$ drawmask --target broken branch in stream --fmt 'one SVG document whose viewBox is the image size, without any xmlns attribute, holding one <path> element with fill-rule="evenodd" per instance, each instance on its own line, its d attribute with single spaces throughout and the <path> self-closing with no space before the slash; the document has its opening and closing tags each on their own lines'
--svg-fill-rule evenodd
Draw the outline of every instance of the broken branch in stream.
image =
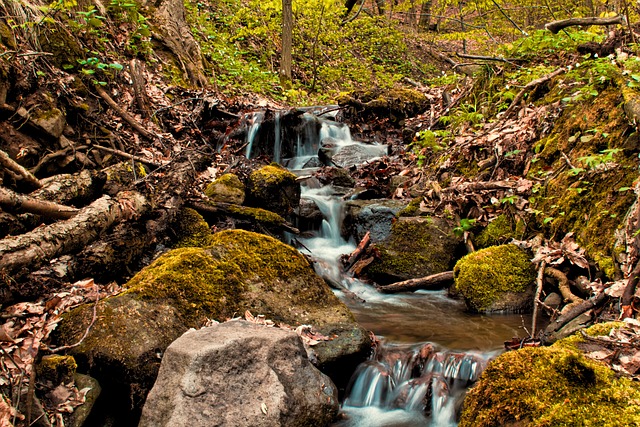
<svg viewBox="0 0 640 427">
<path fill-rule="evenodd" d="M 346 271 L 349 271 L 354 265 L 362 256 L 365 252 L 371 242 L 370 237 L 370 233 L 368 230 L 365 235 L 360 242 L 354 251 L 350 255 L 347 261 L 345 268 Z"/>
<path fill-rule="evenodd" d="M 433 290 L 445 288 L 449 286 L 453 283 L 454 277 L 453 271 L 447 271 L 420 278 L 407 280 L 390 284 L 385 286 L 377 286 L 377 290 L 382 293 L 411 292 L 422 289 Z"/>
</svg>

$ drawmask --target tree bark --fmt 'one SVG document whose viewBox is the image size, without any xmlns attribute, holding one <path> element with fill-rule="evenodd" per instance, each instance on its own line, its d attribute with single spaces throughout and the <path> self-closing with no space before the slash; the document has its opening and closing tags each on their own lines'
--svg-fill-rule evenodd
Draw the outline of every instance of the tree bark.
<svg viewBox="0 0 640 427">
<path fill-rule="evenodd" d="M 73 218 L 46 226 L 21 235 L 8 237 L 0 241 L 0 268 L 3 273 L 10 276 L 17 274 L 24 268 L 34 269 L 53 258 L 68 253 L 75 252 L 96 239 L 114 224 L 143 214 L 149 208 L 146 199 L 137 192 L 123 192 L 115 199 L 108 196 L 102 197 L 83 209 Z"/>
<path fill-rule="evenodd" d="M 582 25 L 602 25 L 606 26 L 620 24 L 624 24 L 625 22 L 624 16 L 618 14 L 618 16 L 610 18 L 589 17 L 583 18 L 571 18 L 563 20 L 554 21 L 546 24 L 545 28 L 555 34 L 556 34 L 561 30 L 568 27 Z"/>
<path fill-rule="evenodd" d="M 54 219 L 68 219 L 76 215 L 79 210 L 75 208 L 47 201 L 39 200 L 31 197 L 18 194 L 6 188 L 0 187 L 0 207 L 4 210 L 16 214 L 26 212 Z"/>
<path fill-rule="evenodd" d="M 146 81 L 144 77 L 144 63 L 136 59 L 132 59 L 130 62 L 130 70 L 136 102 L 138 106 L 139 111 L 143 118 L 150 118 L 151 103 L 148 95 L 146 91 Z"/>
<path fill-rule="evenodd" d="M 280 69 L 281 80 L 288 86 L 292 79 L 292 39 L 293 23 L 292 4 L 292 0 L 282 0 L 283 15 L 282 18 L 282 49 Z"/>
<path fill-rule="evenodd" d="M 453 271 L 447 271 L 416 279 L 411 279 L 384 286 L 378 286 L 377 289 L 382 293 L 412 292 L 420 289 L 437 290 L 447 287 L 453 283 L 454 277 Z"/>
<path fill-rule="evenodd" d="M 603 303 L 607 298 L 606 292 L 602 292 L 595 297 L 585 301 L 575 306 L 550 323 L 545 330 L 543 337 L 543 342 L 547 343 L 553 340 L 553 335 L 575 318 L 591 309 L 596 307 Z"/>
<path fill-rule="evenodd" d="M 426 0 L 422 3 L 421 7 L 419 23 L 419 28 L 425 31 L 431 30 L 430 23 L 431 25 L 431 14 L 432 10 L 433 0 Z"/>
</svg>

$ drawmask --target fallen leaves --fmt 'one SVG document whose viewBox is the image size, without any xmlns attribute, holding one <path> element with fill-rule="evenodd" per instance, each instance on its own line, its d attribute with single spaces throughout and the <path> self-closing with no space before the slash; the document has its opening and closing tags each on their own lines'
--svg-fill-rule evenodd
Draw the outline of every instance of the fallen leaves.
<svg viewBox="0 0 640 427">
<path fill-rule="evenodd" d="M 6 424 L 7 405 L 10 409 L 10 417 L 18 416 L 20 419 L 19 396 L 28 392 L 36 358 L 40 351 L 47 348 L 44 342 L 57 325 L 63 313 L 81 304 L 95 301 L 119 293 L 122 289 L 114 283 L 103 287 L 97 286 L 91 278 L 70 285 L 65 289 L 46 300 L 35 302 L 21 302 L 6 308 L 1 317 L 6 320 L 0 327 L 0 385 L 10 387 L 14 392 L 10 399 L 0 401 L 0 427 L 12 425 L 10 421 Z M 74 408 L 83 403 L 87 390 L 78 391 L 73 384 L 61 384 L 47 395 L 57 404 L 48 408 L 54 423 L 60 413 L 71 413 Z"/>
</svg>

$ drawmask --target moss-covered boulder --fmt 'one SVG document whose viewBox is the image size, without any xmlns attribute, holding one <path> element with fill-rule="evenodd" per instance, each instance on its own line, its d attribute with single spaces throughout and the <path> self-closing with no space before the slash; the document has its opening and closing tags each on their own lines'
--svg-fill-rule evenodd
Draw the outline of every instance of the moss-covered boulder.
<svg viewBox="0 0 640 427">
<path fill-rule="evenodd" d="M 356 364 L 367 357 L 370 342 L 367 332 L 358 326 L 349 310 L 313 270 L 303 255 L 293 248 L 267 236 L 241 230 L 227 230 L 213 235 L 207 248 L 190 247 L 175 249 L 163 255 L 131 279 L 124 294 L 101 301 L 97 307 L 97 320 L 80 346 L 71 350 L 82 371 L 91 373 L 105 388 L 118 389 L 129 401 L 123 402 L 138 410 L 157 373 L 162 352 L 174 340 L 190 327 L 197 327 L 209 318 L 222 321 L 242 314 L 247 310 L 278 322 L 294 326 L 310 323 L 326 336 L 336 335 L 333 340 L 321 342 L 313 348 L 317 364 L 329 372 L 340 372 L 340 365 L 346 360 Z M 71 311 L 60 324 L 54 338 L 60 344 L 73 344 L 81 338 L 93 318 L 93 305 L 87 305 Z"/>
<path fill-rule="evenodd" d="M 207 186 L 205 190 L 205 195 L 214 201 L 241 205 L 245 199 L 245 186 L 235 174 L 228 173 L 221 176 Z"/>
<path fill-rule="evenodd" d="M 527 348 L 505 353 L 489 364 L 476 385 L 467 393 L 459 427 L 492 427 L 515 426 L 529 427 L 548 426 L 640 426 L 640 385 L 625 378 L 618 378 L 613 371 L 599 362 L 586 358 L 575 345 L 583 338 L 576 336 L 558 342 L 550 347 Z"/>
<path fill-rule="evenodd" d="M 392 225 L 389 237 L 374 246 L 380 255 L 370 266 L 366 274 L 379 284 L 386 284 L 413 278 L 418 278 L 450 270 L 453 265 L 457 248 L 462 241 L 452 233 L 453 224 L 443 218 L 429 218 L 401 217 Z"/>
<path fill-rule="evenodd" d="M 208 224 L 198 212 L 190 208 L 185 208 L 180 211 L 172 227 L 175 237 L 174 248 L 187 247 L 204 247 L 209 245 L 213 235 Z"/>
<path fill-rule="evenodd" d="M 353 236 L 359 242 L 367 232 L 370 232 L 371 242 L 376 243 L 388 239 L 391 234 L 392 226 L 399 212 L 406 208 L 406 202 L 395 200 L 382 199 L 378 200 L 354 200 L 346 202 L 345 211 L 344 227 L 347 235 Z"/>
<path fill-rule="evenodd" d="M 453 291 L 464 298 L 465 302 L 470 310 L 476 312 L 519 312 L 532 310 L 533 284 L 535 277 L 535 273 L 527 253 L 514 245 L 499 245 L 480 250 L 467 255 L 459 260 L 456 264 L 454 270 L 455 283 Z"/>
<path fill-rule="evenodd" d="M 517 230 L 506 215 L 503 214 L 498 216 L 492 221 L 478 234 L 474 240 L 474 242 L 478 248 L 485 248 L 491 246 L 504 244 L 522 234 L 522 230 Z M 518 228 L 523 228 L 521 223 L 517 223 Z"/>
<path fill-rule="evenodd" d="M 247 185 L 247 194 L 246 205 L 253 207 L 258 207 L 273 211 L 282 216 L 286 216 L 292 213 L 295 208 L 299 206 L 301 189 L 296 176 L 282 167 L 276 164 L 272 164 L 261 168 L 253 172 L 250 176 Z"/>
</svg>

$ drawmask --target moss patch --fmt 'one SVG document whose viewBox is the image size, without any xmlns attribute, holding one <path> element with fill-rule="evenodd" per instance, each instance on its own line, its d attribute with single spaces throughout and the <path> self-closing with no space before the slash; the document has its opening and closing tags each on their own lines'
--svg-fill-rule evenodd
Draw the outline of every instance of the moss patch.
<svg viewBox="0 0 640 427">
<path fill-rule="evenodd" d="M 299 205 L 300 197 L 300 186 L 295 175 L 278 165 L 273 164 L 261 168 L 255 171 L 250 175 L 247 187 L 248 192 L 247 197 L 247 205 L 254 207 L 259 207 L 276 212 L 280 215 L 286 216 L 292 212 L 294 208 Z"/>
<path fill-rule="evenodd" d="M 535 278 L 535 274 L 528 255 L 515 245 L 501 245 L 483 249 L 465 256 L 457 262 L 454 269 L 455 283 L 455 291 L 464 297 L 467 307 L 473 311 L 502 310 L 494 305 L 502 298 L 510 294 L 521 294 L 527 291 Z"/>
<path fill-rule="evenodd" d="M 216 201 L 228 203 L 242 204 L 244 202 L 245 194 L 245 187 L 236 175 L 228 173 L 229 174 L 224 174 L 206 187 L 205 191 L 205 195 L 211 199 Z"/>
<path fill-rule="evenodd" d="M 133 277 L 126 285 L 130 293 L 143 300 L 166 300 L 180 312 L 187 322 L 194 325 L 206 317 L 214 317 L 218 319 L 231 316 L 237 310 L 241 292 L 246 288 L 241 280 L 242 272 L 238 266 L 230 262 L 222 262 L 210 256 L 205 250 L 198 248 L 180 248 L 166 253 Z"/>
<path fill-rule="evenodd" d="M 515 237 L 515 234 L 511 222 L 503 213 L 489 223 L 486 228 L 482 230 L 474 240 L 479 248 L 485 248 L 491 246 L 503 244 Z"/>
<path fill-rule="evenodd" d="M 208 224 L 198 212 L 190 208 L 185 208 L 180 211 L 173 228 L 176 236 L 175 248 L 188 247 L 204 247 L 209 245 L 212 237 L 212 234 Z"/>
<path fill-rule="evenodd" d="M 551 134 L 540 141 L 535 148 L 539 161 L 532 166 L 528 176 L 535 178 L 550 177 L 536 197 L 530 199 L 533 208 L 540 213 L 535 217 L 539 227 L 552 237 L 559 240 L 568 232 L 574 232 L 578 243 L 585 248 L 588 256 L 595 260 L 608 277 L 613 278 L 615 274 L 613 254 L 620 249 L 616 247 L 616 237 L 613 231 L 623 226 L 624 218 L 635 197 L 632 191 L 619 191 L 632 186 L 637 176 L 637 144 L 630 143 L 628 120 L 620 106 L 621 99 L 620 90 L 613 85 L 600 92 L 597 98 L 571 104 L 557 121 Z M 575 168 L 569 169 L 563 154 L 567 155 Z M 604 229 L 612 232 L 603 233 Z"/>
<path fill-rule="evenodd" d="M 625 378 L 616 378 L 614 372 L 602 364 L 587 358 L 571 344 L 567 342 L 568 338 L 550 347 L 528 348 L 505 353 L 489 364 L 476 386 L 469 391 L 465 399 L 460 427 L 480 427 L 513 425 L 528 426 L 601 426 L 640 425 L 640 385 Z M 601 331 L 591 330 L 592 335 Z"/>
<path fill-rule="evenodd" d="M 42 383 L 48 383 L 51 385 L 55 386 L 63 382 L 68 383 L 72 380 L 76 372 L 77 366 L 75 359 L 71 356 L 63 355 L 45 355 L 41 360 L 36 367 L 36 370 L 38 381 Z"/>
<path fill-rule="evenodd" d="M 413 278 L 422 277 L 449 270 L 453 262 L 455 249 L 460 240 L 453 235 L 451 226 L 447 221 L 437 218 L 409 218 L 403 217 L 393 224 L 390 237 L 376 246 L 379 253 L 379 257 L 366 272 L 378 283 L 386 283 Z"/>
</svg>

